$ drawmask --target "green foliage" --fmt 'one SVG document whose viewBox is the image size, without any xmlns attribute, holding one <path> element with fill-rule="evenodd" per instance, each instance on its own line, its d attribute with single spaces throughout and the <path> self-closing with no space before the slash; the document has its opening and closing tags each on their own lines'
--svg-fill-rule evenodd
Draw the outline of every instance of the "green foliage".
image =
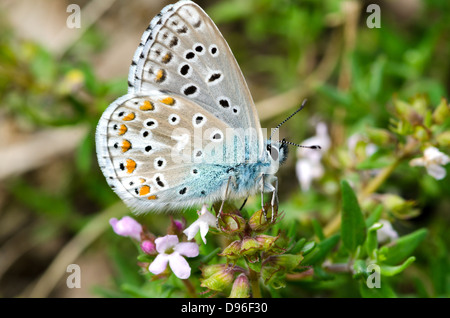
<svg viewBox="0 0 450 318">
<path fill-rule="evenodd" d="M 342 212 L 341 231 L 342 241 L 344 245 L 351 253 L 355 252 L 356 248 L 361 245 L 362 245 L 365 240 L 366 236 L 366 228 L 363 216 L 356 197 L 350 185 L 345 181 L 341 181 L 342 189 Z"/>
</svg>

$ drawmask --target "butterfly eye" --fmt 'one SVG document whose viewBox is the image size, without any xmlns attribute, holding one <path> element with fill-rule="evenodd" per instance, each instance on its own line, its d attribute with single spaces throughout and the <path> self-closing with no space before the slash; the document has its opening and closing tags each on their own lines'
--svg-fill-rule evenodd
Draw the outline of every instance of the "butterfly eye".
<svg viewBox="0 0 450 318">
<path fill-rule="evenodd" d="M 274 161 L 278 160 L 279 154 L 278 149 L 276 147 L 272 147 L 271 143 L 270 145 L 269 143 L 267 146 L 267 151 L 271 157 Z"/>
</svg>

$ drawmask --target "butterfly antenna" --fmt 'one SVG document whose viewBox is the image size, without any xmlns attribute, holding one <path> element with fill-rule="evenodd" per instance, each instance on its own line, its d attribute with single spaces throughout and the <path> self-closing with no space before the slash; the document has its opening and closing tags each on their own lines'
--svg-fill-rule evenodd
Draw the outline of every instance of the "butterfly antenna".
<svg viewBox="0 0 450 318">
<path fill-rule="evenodd" d="M 322 149 L 319 145 L 313 145 L 309 146 L 301 145 L 288 141 L 287 141 L 284 139 L 280 141 L 279 142 L 283 144 L 287 144 L 295 146 L 300 148 L 304 148 L 315 149 L 319 150 Z"/>
<path fill-rule="evenodd" d="M 304 99 L 304 100 L 299 108 L 293 113 L 284 120 L 279 124 L 276 126 L 271 135 L 269 139 L 270 141 L 272 138 L 272 137 L 277 130 L 286 122 L 300 111 L 303 109 L 307 101 L 307 99 Z M 288 143 L 290 142 L 285 142 Z"/>
</svg>

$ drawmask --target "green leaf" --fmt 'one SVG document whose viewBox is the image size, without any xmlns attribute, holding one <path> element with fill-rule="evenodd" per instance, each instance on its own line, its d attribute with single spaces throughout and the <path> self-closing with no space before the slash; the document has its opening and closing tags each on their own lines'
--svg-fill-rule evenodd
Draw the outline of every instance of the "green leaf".
<svg viewBox="0 0 450 318">
<path fill-rule="evenodd" d="M 397 297 L 395 293 L 387 282 L 383 281 L 381 281 L 380 288 L 369 288 L 367 285 L 366 281 L 361 281 L 360 284 L 360 292 L 362 297 L 365 298 L 395 298 Z"/>
<path fill-rule="evenodd" d="M 380 256 L 383 263 L 387 265 L 395 265 L 399 263 L 409 256 L 414 250 L 425 238 L 427 234 L 427 229 L 420 229 L 416 231 L 400 238 L 391 246 L 386 246 L 380 249 Z"/>
<path fill-rule="evenodd" d="M 221 248 L 219 247 L 215 249 L 208 254 L 203 256 L 198 257 L 193 260 L 189 261 L 190 265 L 191 263 L 191 268 L 196 269 L 198 269 L 202 264 L 206 264 L 210 262 L 213 258 L 217 256 L 217 255 L 221 250 Z"/>
<path fill-rule="evenodd" d="M 154 257 L 152 257 L 149 255 L 142 253 L 137 256 L 137 260 L 140 262 L 144 262 L 151 263 L 154 259 Z"/>
<path fill-rule="evenodd" d="M 411 264 L 415 261 L 416 258 L 414 256 L 410 256 L 403 264 L 396 266 L 382 265 L 380 266 L 381 270 L 381 275 L 386 276 L 392 276 L 396 275 L 400 273 L 405 269 Z"/>
<path fill-rule="evenodd" d="M 384 205 L 381 204 L 377 205 L 371 214 L 367 217 L 365 221 L 367 228 L 371 227 L 371 226 L 379 220 L 383 211 L 383 206 Z"/>
<path fill-rule="evenodd" d="M 365 244 L 365 250 L 367 254 L 371 259 L 375 259 L 376 257 L 375 253 L 373 252 L 378 248 L 377 231 L 384 226 L 380 223 L 377 223 L 369 228 L 367 238 Z"/>
<path fill-rule="evenodd" d="M 342 193 L 342 216 L 341 227 L 342 241 L 345 247 L 351 252 L 355 252 L 356 248 L 364 243 L 366 236 L 366 227 L 362 213 L 355 194 L 350 186 L 347 181 L 343 180 L 341 183 Z"/>
<path fill-rule="evenodd" d="M 340 238 L 340 234 L 336 234 L 318 243 L 312 252 L 305 256 L 305 258 L 302 263 L 302 265 L 313 265 L 319 263 L 321 263 L 326 257 L 331 249 L 333 249 L 339 241 Z"/>
<path fill-rule="evenodd" d="M 57 65 L 49 52 L 44 49 L 45 48 L 37 47 L 35 49 L 35 55 L 31 61 L 29 68 L 34 76 L 38 81 L 40 83 L 44 85 L 50 85 L 53 83 L 57 73 Z"/>
<path fill-rule="evenodd" d="M 367 265 L 365 261 L 366 260 L 358 259 L 353 263 L 353 274 L 354 272 L 353 278 L 358 279 L 356 278 L 363 277 L 364 277 L 366 280 L 368 276 L 367 269 Z"/>
<path fill-rule="evenodd" d="M 312 223 L 314 231 L 315 234 L 320 241 L 323 241 L 325 237 L 322 229 L 319 223 L 316 219 L 312 219 Z"/>
<path fill-rule="evenodd" d="M 312 252 L 316 246 L 316 242 L 312 241 L 311 241 L 307 243 L 302 247 L 301 251 L 303 254 L 305 256 Z"/>
<path fill-rule="evenodd" d="M 254 271 L 258 273 L 261 271 L 262 266 L 261 262 L 248 262 L 246 263 L 249 268 Z"/>
<path fill-rule="evenodd" d="M 304 246 L 306 242 L 306 239 L 304 238 L 302 238 L 294 244 L 294 246 L 290 249 L 289 253 L 296 254 L 301 251 Z"/>
</svg>

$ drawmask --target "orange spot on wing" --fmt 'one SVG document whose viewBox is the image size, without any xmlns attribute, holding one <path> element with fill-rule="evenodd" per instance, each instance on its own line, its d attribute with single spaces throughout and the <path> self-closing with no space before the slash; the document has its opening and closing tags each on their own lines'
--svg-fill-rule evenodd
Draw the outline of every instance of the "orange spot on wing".
<svg viewBox="0 0 450 318">
<path fill-rule="evenodd" d="M 143 196 L 149 194 L 150 192 L 150 186 L 146 185 L 145 185 L 141 187 L 139 191 L 139 195 Z"/>
<path fill-rule="evenodd" d="M 122 143 L 122 153 L 124 153 L 130 149 L 131 147 L 131 143 L 127 140 L 123 140 Z"/>
<path fill-rule="evenodd" d="M 122 135 L 126 133 L 127 131 L 127 127 L 123 124 L 122 124 L 119 129 L 118 135 Z"/>
<path fill-rule="evenodd" d="M 168 53 L 162 58 L 162 62 L 164 63 L 168 63 L 172 58 L 172 55 L 169 53 Z"/>
<path fill-rule="evenodd" d="M 135 114 L 131 112 L 132 113 L 130 113 L 124 117 L 123 118 L 124 121 L 130 121 L 134 119 L 135 119 Z"/>
<path fill-rule="evenodd" d="M 140 178 L 139 180 L 142 184 L 143 183 L 146 181 L 144 178 Z"/>
<path fill-rule="evenodd" d="M 151 101 L 145 100 L 143 104 L 143 105 L 140 106 L 140 110 L 147 111 L 152 110 L 154 109 L 154 105 L 150 102 Z"/>
<path fill-rule="evenodd" d="M 175 99 L 171 97 L 167 97 L 160 100 L 160 101 L 165 104 L 168 105 L 172 106 L 173 105 L 175 104 Z"/>
<path fill-rule="evenodd" d="M 156 195 L 152 195 L 147 198 L 150 200 L 156 200 L 157 198 L 157 196 Z"/>
<path fill-rule="evenodd" d="M 165 71 L 163 69 L 159 69 L 161 70 L 158 70 L 156 74 L 155 81 L 158 82 L 163 81 L 165 77 Z"/>
<path fill-rule="evenodd" d="M 126 166 L 125 166 L 127 170 L 128 171 L 126 172 L 131 174 L 136 168 L 136 162 L 134 160 L 130 159 L 126 159 Z"/>
</svg>

